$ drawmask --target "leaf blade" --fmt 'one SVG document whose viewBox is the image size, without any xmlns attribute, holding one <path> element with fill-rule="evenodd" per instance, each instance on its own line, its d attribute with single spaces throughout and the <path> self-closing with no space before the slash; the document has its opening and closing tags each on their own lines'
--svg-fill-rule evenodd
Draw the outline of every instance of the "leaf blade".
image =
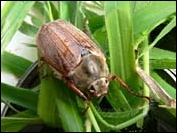
<svg viewBox="0 0 177 133">
<path fill-rule="evenodd" d="M 17 1 L 19 2 L 13 2 L 13 4 L 10 4 L 10 6 L 8 8 L 9 11 L 8 12 L 4 11 L 1 12 L 6 12 L 2 14 L 8 13 L 2 18 L 4 18 L 1 23 L 1 29 L 2 27 L 1 32 L 1 54 L 3 53 L 6 47 L 11 40 L 13 36 L 20 26 L 30 9 L 33 5 L 36 2 L 32 1 L 34 2 L 30 1 L 32 2 L 26 1 L 21 2 Z"/>
</svg>

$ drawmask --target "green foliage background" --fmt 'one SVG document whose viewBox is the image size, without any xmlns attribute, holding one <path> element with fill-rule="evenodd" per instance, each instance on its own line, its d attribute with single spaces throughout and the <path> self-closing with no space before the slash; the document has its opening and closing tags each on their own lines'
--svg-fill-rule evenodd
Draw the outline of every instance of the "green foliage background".
<svg viewBox="0 0 177 133">
<path fill-rule="evenodd" d="M 58 19 L 64 19 L 69 21 L 82 30 L 86 28 L 89 30 L 91 37 L 104 52 L 110 69 L 110 72 L 119 76 L 136 92 L 148 96 L 152 96 L 149 88 L 144 85 L 142 81 L 138 76 L 136 69 L 137 62 L 143 68 L 145 72 L 153 77 L 172 98 L 176 99 L 176 88 L 171 85 L 158 74 L 156 70 L 169 69 L 176 69 L 176 49 L 174 49 L 176 42 L 174 34 L 171 33 L 173 29 L 176 29 L 176 2 L 127 2 L 61 2 L 51 1 L 43 2 L 25 1 L 19 2 L 6 2 L 1 12 L 1 71 L 9 72 L 20 79 L 32 63 L 31 61 L 6 51 L 5 49 L 17 31 L 18 30 L 28 36 L 34 38 L 34 42 L 26 42 L 27 47 L 36 47 L 35 39 L 40 26 L 45 23 Z M 66 84 L 52 76 L 41 78 L 41 82 L 32 89 L 26 89 L 22 87 L 12 86 L 6 83 L 1 82 L 1 101 L 5 102 L 12 108 L 11 103 L 24 107 L 26 111 L 16 111 L 14 115 L 6 116 L 1 117 L 1 131 L 18 131 L 30 124 L 37 124 L 42 123 L 52 127 L 56 127 L 61 128 L 65 131 L 117 131 L 136 123 L 137 127 L 143 128 L 143 120 L 147 114 L 149 109 L 149 105 L 147 101 L 143 99 L 135 97 L 122 88 L 120 84 L 113 82 L 110 84 L 109 93 L 103 98 L 98 100 L 94 99 L 90 102 L 90 107 L 86 114 L 82 114 L 82 110 L 86 107 L 84 101 L 77 96 L 73 91 L 68 88 Z M 161 40 L 165 40 L 166 45 L 173 49 L 164 49 L 154 47 L 162 44 Z M 172 115 L 172 118 L 176 118 L 176 109 L 167 109 L 167 112 Z M 52 75 L 51 72 L 45 65 L 41 71 Z M 152 33 L 160 27 L 160 31 L 156 35 L 152 37 Z M 31 23 L 25 20 L 26 17 L 30 17 Z M 163 98 L 157 102 L 164 104 Z M 85 25 L 85 20 L 88 20 L 88 25 Z M 138 53 L 134 52 L 138 49 Z M 172 124 L 171 126 L 176 129 Z"/>
</svg>

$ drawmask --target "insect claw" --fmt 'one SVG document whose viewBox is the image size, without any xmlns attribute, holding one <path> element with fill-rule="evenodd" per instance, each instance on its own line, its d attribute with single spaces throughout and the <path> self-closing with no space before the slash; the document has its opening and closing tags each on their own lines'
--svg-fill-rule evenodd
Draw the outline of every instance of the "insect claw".
<svg viewBox="0 0 177 133">
<path fill-rule="evenodd" d="M 83 98 L 83 101 L 84 99 L 87 103 L 88 99 L 83 93 L 79 95 L 81 96 L 79 97 Z"/>
<path fill-rule="evenodd" d="M 86 101 L 86 107 L 82 112 L 84 115 L 86 113 L 88 109 L 90 104 L 90 100 L 86 100 L 85 103 Z"/>
</svg>

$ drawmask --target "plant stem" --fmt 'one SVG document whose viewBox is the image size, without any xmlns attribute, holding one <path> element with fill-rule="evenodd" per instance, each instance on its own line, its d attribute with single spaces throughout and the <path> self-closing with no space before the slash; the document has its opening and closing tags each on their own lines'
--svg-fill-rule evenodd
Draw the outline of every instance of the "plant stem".
<svg viewBox="0 0 177 133">
<path fill-rule="evenodd" d="M 95 118 L 90 108 L 88 108 L 87 113 L 88 118 L 89 118 L 92 123 L 94 127 L 96 132 L 101 132 L 101 131 Z M 90 102 L 90 104 L 91 104 L 91 103 Z"/>
<path fill-rule="evenodd" d="M 144 54 L 143 58 L 142 56 L 143 62 L 143 68 L 147 75 L 148 74 L 149 76 L 149 51 L 146 51 Z M 144 89 L 142 90 L 144 90 L 144 94 L 147 96 L 149 96 L 149 89 L 145 83 L 144 83 L 143 87 L 144 85 Z M 146 37 L 144 41 L 144 46 L 147 47 L 148 47 L 148 37 Z"/>
</svg>

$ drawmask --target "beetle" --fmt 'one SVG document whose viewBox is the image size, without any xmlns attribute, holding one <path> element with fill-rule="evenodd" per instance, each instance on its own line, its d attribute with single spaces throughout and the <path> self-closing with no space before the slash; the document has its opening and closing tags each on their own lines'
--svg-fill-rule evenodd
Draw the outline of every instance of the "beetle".
<svg viewBox="0 0 177 133">
<path fill-rule="evenodd" d="M 149 99 L 148 97 L 137 94 L 133 92 L 130 88 L 122 79 L 115 75 L 109 73 L 109 71 L 104 54 L 98 46 L 83 32 L 70 23 L 64 20 L 55 20 L 57 21 L 50 22 L 43 25 L 42 26 L 37 36 L 37 46 L 42 56 L 42 60 L 46 63 L 56 72 L 59 79 L 64 80 L 69 87 L 74 91 L 82 98 L 86 101 L 93 97 L 100 97 L 108 93 L 108 88 L 109 82 L 115 79 L 121 83 L 128 91 L 134 95 L 139 97 L 143 97 Z"/>
</svg>

